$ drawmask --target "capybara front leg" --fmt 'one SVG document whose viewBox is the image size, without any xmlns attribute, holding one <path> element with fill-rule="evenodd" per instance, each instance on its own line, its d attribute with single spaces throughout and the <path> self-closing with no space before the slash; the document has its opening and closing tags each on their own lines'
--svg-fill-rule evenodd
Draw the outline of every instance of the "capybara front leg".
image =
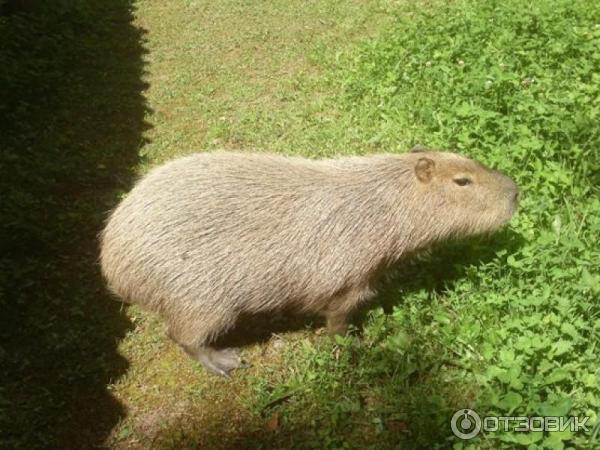
<svg viewBox="0 0 600 450">
<path fill-rule="evenodd" d="M 327 327 L 329 335 L 344 335 L 347 333 L 350 321 L 354 312 L 359 306 L 373 297 L 374 293 L 369 287 L 359 289 L 354 289 L 342 295 L 335 297 L 330 301 L 328 307 L 323 313 L 327 320 Z"/>
<path fill-rule="evenodd" d="M 345 335 L 348 330 L 349 323 L 347 314 L 338 314 L 331 314 L 327 315 L 327 331 L 330 336 L 341 335 Z"/>
</svg>

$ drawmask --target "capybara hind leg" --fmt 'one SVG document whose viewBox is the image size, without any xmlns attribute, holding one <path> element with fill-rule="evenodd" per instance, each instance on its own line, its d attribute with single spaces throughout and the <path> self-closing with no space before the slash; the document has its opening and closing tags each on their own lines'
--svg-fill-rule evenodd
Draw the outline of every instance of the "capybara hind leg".
<svg viewBox="0 0 600 450">
<path fill-rule="evenodd" d="M 211 372 L 230 379 L 229 373 L 234 369 L 251 367 L 248 363 L 244 362 L 240 356 L 239 350 L 235 348 L 218 349 L 208 346 L 199 346 L 198 348 L 192 351 L 186 349 L 187 352 L 201 363 L 205 368 Z"/>
</svg>

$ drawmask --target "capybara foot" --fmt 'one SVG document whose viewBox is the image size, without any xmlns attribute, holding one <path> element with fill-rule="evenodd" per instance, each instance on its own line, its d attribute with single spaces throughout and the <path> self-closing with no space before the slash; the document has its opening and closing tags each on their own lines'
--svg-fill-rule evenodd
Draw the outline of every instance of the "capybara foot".
<svg viewBox="0 0 600 450">
<path fill-rule="evenodd" d="M 248 363 L 244 362 L 240 356 L 239 349 L 235 348 L 217 349 L 210 347 L 202 346 L 192 354 L 207 370 L 215 374 L 228 378 L 230 378 L 230 372 L 234 369 L 251 367 Z"/>
</svg>

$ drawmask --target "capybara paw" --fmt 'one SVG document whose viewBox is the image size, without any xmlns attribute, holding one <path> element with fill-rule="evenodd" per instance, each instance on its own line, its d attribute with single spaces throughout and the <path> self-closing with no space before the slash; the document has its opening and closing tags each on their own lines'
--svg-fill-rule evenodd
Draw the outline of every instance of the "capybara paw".
<svg viewBox="0 0 600 450">
<path fill-rule="evenodd" d="M 212 356 L 212 360 L 215 365 L 219 367 L 223 370 L 228 372 L 234 369 L 241 368 L 246 368 L 251 366 L 249 364 L 242 360 L 239 349 L 235 348 L 228 348 L 220 350 L 215 350 Z"/>
<path fill-rule="evenodd" d="M 251 365 L 241 359 L 239 349 L 235 348 L 218 349 L 208 348 L 204 347 L 197 352 L 197 358 L 205 367 L 208 371 L 226 378 L 230 378 L 230 373 L 233 369 L 250 367 Z"/>
</svg>

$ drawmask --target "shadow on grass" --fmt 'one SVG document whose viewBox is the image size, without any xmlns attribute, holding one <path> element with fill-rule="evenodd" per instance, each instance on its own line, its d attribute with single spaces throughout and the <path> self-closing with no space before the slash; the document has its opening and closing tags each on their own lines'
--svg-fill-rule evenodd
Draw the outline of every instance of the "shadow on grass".
<svg viewBox="0 0 600 450">
<path fill-rule="evenodd" d="M 0 227 L 0 448 L 92 448 L 101 444 L 125 411 L 107 389 L 107 384 L 123 376 L 128 364 L 117 352 L 117 344 L 131 326 L 120 305 L 107 295 L 97 262 L 97 236 L 107 212 L 116 204 L 119 195 L 130 187 L 147 123 L 143 120 L 147 111 L 143 94 L 143 31 L 132 24 L 132 0 L 77 0 L 29 2 L 15 0 L 0 10 L 0 201 L 2 220 Z"/>
<path fill-rule="evenodd" d="M 498 252 L 504 249 L 509 255 L 524 245 L 524 237 L 509 228 L 506 228 L 492 236 L 475 237 L 464 241 L 450 242 L 433 249 L 430 254 L 398 267 L 383 284 L 377 303 L 382 306 L 386 314 L 390 314 L 394 306 L 402 302 L 403 293 L 425 290 L 430 293 L 441 293 L 445 290 L 451 289 L 456 281 L 466 276 L 468 267 L 475 267 L 483 265 L 495 259 Z"/>
</svg>

